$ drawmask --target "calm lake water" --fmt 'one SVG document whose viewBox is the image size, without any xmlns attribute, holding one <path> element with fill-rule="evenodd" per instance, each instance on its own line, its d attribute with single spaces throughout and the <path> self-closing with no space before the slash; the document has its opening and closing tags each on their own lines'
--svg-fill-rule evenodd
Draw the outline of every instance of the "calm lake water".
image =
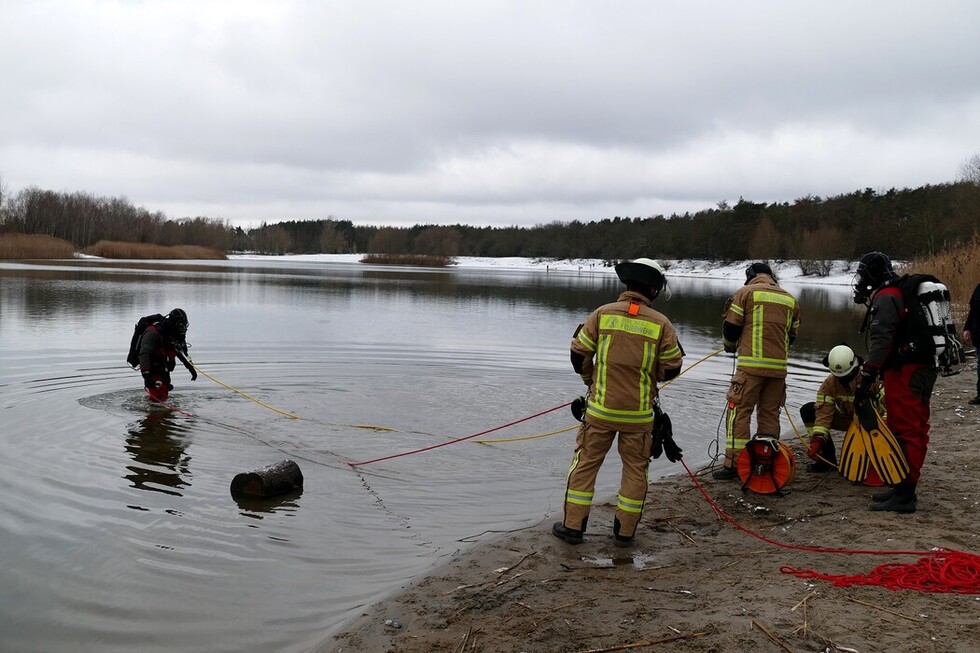
<svg viewBox="0 0 980 653">
<path fill-rule="evenodd" d="M 475 439 L 512 439 L 483 445 L 468 441 L 352 469 L 348 464 L 426 447 L 521 420 L 570 401 L 584 390 L 568 363 L 568 344 L 574 328 L 594 307 L 616 298 L 621 286 L 612 273 L 454 268 L 445 270 L 379 267 L 357 264 L 244 259 L 209 263 L 72 261 L 0 263 L 0 650 L 130 652 L 307 651 L 363 609 L 462 550 L 504 531 L 532 526 L 560 510 L 575 431 L 532 439 L 515 439 L 573 427 L 567 407 Z M 802 303 L 803 329 L 796 345 L 787 403 L 797 424 L 797 406 L 810 400 L 825 371 L 817 361 L 842 339 L 859 346 L 857 313 L 845 287 L 789 286 Z M 174 374 L 173 412 L 148 407 L 139 374 L 124 363 L 132 326 L 140 316 L 179 307 L 188 311 L 191 356 L 203 372 L 195 383 L 179 363 Z M 704 466 L 716 450 L 732 357 L 711 357 L 663 389 L 664 404 L 690 467 Z M 672 299 L 655 303 L 677 326 L 689 365 L 719 349 L 721 306 L 739 282 L 671 278 Z M 296 460 L 306 478 L 303 492 L 264 503 L 238 503 L 229 492 L 232 477 L 286 459 Z M 614 495 L 619 471 L 614 451 L 600 475 L 598 494 Z M 683 471 L 662 459 L 654 462 L 653 475 Z M 215 381 L 226 384 L 298 419 L 265 408 Z"/>
</svg>

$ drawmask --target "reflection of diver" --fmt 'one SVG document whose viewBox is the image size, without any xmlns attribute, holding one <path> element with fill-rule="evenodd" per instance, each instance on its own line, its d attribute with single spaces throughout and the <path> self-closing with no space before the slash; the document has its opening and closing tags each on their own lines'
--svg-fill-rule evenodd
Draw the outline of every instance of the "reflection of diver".
<svg viewBox="0 0 980 653">
<path fill-rule="evenodd" d="M 152 412 L 130 429 L 126 442 L 126 450 L 133 456 L 134 464 L 126 467 L 130 473 L 125 475 L 136 488 L 168 494 L 182 496 L 179 488 L 190 486 L 188 465 L 189 459 L 185 452 L 185 441 L 179 437 L 174 437 L 175 423 L 173 415 L 168 412 Z"/>
</svg>

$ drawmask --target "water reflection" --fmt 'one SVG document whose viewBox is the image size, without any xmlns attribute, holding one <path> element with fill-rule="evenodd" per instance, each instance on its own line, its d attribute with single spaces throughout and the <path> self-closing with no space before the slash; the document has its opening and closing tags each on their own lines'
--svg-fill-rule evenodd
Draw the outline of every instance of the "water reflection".
<svg viewBox="0 0 980 653">
<path fill-rule="evenodd" d="M 232 495 L 235 502 L 241 510 L 240 515 L 259 520 L 263 519 L 264 514 L 284 513 L 288 514 L 296 512 L 299 506 L 298 500 L 303 492 L 302 487 L 288 493 L 269 498 L 257 498 L 237 496 Z"/>
<path fill-rule="evenodd" d="M 162 493 L 175 496 L 182 496 L 181 489 L 190 486 L 189 457 L 186 453 L 187 442 L 183 436 L 172 411 L 153 410 L 128 430 L 125 449 L 132 457 L 135 464 L 125 467 L 130 473 L 124 476 L 138 489 Z"/>
</svg>

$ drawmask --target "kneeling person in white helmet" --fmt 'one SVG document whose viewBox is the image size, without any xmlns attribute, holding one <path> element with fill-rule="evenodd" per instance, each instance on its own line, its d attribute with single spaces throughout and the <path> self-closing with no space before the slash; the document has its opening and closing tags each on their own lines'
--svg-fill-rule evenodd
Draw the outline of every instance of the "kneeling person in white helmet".
<svg viewBox="0 0 980 653">
<path fill-rule="evenodd" d="M 630 546 L 641 517 L 647 493 L 649 458 L 655 454 L 652 431 L 658 394 L 657 383 L 672 379 L 680 373 L 683 352 L 671 321 L 650 306 L 666 285 L 664 270 L 655 260 L 642 258 L 616 265 L 616 272 L 626 287 L 615 302 L 598 307 L 576 331 L 571 342 L 570 363 L 589 389 L 584 414 L 567 480 L 563 521 L 553 524 L 553 535 L 571 544 L 582 543 L 592 503 L 597 474 L 614 440 L 618 439 L 618 451 L 622 461 L 622 473 L 613 528 L 614 542 L 617 546 Z M 672 441 L 663 448 L 672 462 L 681 459 L 680 449 Z"/>
<path fill-rule="evenodd" d="M 832 373 L 822 382 L 816 394 L 816 401 L 805 404 L 800 408 L 800 414 L 810 437 L 807 455 L 814 462 L 807 466 L 809 472 L 827 472 L 837 467 L 837 456 L 830 430 L 847 431 L 854 416 L 854 394 L 859 381 L 860 366 L 864 362 L 850 347 L 843 343 L 832 348 L 822 362 Z"/>
</svg>

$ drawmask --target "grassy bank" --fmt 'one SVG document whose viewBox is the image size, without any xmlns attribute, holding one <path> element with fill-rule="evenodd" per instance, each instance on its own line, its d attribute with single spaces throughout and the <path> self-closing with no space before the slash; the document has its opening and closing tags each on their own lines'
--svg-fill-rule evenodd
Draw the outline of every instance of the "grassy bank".
<svg viewBox="0 0 980 653">
<path fill-rule="evenodd" d="M 227 258 L 223 251 L 215 249 L 192 245 L 164 246 L 148 244 L 113 241 L 100 241 L 95 244 L 82 250 L 84 254 L 112 259 L 168 259 L 197 260 L 205 259 L 212 260 L 221 260 Z"/>
<path fill-rule="evenodd" d="M 50 259 L 73 258 L 76 249 L 73 244 L 65 240 L 45 235 L 33 235 L 14 233 L 0 234 L 0 259 Z"/>
</svg>

